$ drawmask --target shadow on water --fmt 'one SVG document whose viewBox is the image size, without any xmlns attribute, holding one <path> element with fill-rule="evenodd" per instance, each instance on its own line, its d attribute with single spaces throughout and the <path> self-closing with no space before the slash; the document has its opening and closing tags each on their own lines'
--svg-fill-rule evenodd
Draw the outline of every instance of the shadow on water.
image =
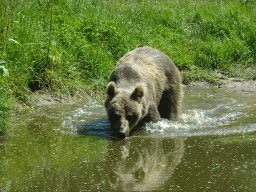
<svg viewBox="0 0 256 192">
<path fill-rule="evenodd" d="M 160 121 L 147 123 L 140 129 L 134 131 L 130 137 L 123 139 L 115 139 L 109 131 L 110 127 L 103 104 L 95 101 L 70 105 L 62 105 L 50 106 L 34 115 L 15 117 L 6 139 L 0 139 L 0 190 L 6 191 L 150 191 L 256 191 L 256 150 L 256 98 L 254 93 L 243 93 L 230 90 L 212 88 L 202 89 L 195 87 L 186 90 L 182 111 L 181 120 L 173 122 L 164 119 Z"/>
<path fill-rule="evenodd" d="M 109 138 L 114 138 L 110 135 L 112 135 L 110 131 L 110 124 L 108 119 L 106 117 L 105 119 L 101 119 L 84 124 L 80 125 L 77 129 L 77 134 L 84 135 L 93 136 L 97 136 Z"/>
<path fill-rule="evenodd" d="M 123 139 L 122 138 L 118 138 L 111 130 L 110 122 L 109 122 L 108 118 L 103 118 L 105 119 L 100 119 L 95 121 L 87 122 L 89 123 L 82 124 L 77 127 L 76 133 L 80 135 L 95 136 L 103 137 L 115 140 Z M 145 123 L 141 123 L 141 124 L 135 127 L 130 133 L 132 135 L 136 132 L 143 130 L 144 128 Z"/>
</svg>

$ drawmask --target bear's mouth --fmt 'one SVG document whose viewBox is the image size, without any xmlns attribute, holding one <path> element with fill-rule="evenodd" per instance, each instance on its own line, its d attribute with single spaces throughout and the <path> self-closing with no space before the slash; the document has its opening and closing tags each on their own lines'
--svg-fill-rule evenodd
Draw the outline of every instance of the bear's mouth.
<svg viewBox="0 0 256 192">
<path fill-rule="evenodd" d="M 121 138 L 121 139 L 129 136 L 130 135 L 127 135 L 123 132 L 115 132 L 114 134 L 116 137 Z"/>
<path fill-rule="evenodd" d="M 124 138 L 129 136 L 129 128 L 128 130 L 124 128 L 120 127 L 116 128 L 118 129 L 113 130 L 114 135 L 119 138 Z"/>
<path fill-rule="evenodd" d="M 115 124 L 117 125 L 112 126 L 114 125 L 111 126 L 111 135 L 115 136 L 113 137 L 124 138 L 129 136 L 129 132 L 128 132 L 121 128 L 121 126 L 118 126 L 121 124 Z"/>
</svg>

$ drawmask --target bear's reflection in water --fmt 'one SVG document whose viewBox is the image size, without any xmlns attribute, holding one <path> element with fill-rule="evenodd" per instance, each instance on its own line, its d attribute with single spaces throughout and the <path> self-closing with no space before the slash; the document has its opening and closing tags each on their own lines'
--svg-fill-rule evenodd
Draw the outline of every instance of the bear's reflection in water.
<svg viewBox="0 0 256 192">
<path fill-rule="evenodd" d="M 122 140 L 114 141 L 109 145 L 107 164 L 109 172 L 108 177 L 111 187 L 116 188 L 120 188 L 124 191 L 150 191 L 162 188 L 166 181 L 170 179 L 176 167 L 181 161 L 183 155 L 183 151 L 184 143 L 183 139 L 179 137 L 174 138 L 158 137 L 132 137 Z"/>
</svg>

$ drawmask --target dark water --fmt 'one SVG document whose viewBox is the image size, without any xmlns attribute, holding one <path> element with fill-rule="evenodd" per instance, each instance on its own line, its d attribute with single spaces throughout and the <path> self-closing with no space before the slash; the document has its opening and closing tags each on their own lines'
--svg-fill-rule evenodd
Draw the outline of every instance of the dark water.
<svg viewBox="0 0 256 192">
<path fill-rule="evenodd" d="M 67 104 L 45 107 L 38 114 L 27 116 L 19 116 L 14 118 L 8 136 L 0 141 L 0 191 L 212 191 L 256 191 L 256 94 L 237 92 L 231 89 L 227 90 L 214 88 L 203 89 L 199 87 L 194 87 L 186 90 L 182 111 L 181 121 L 171 122 L 167 120 L 146 124 L 145 127 L 133 133 L 131 137 L 120 140 L 111 137 L 108 131 L 109 125 L 102 103 L 94 101 L 75 105 Z"/>
</svg>

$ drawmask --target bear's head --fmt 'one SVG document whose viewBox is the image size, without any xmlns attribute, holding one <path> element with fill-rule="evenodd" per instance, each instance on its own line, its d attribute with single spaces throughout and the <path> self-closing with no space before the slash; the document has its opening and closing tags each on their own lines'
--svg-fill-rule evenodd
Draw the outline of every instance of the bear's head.
<svg viewBox="0 0 256 192">
<path fill-rule="evenodd" d="M 130 90 L 127 89 L 117 88 L 115 82 L 111 81 L 107 86 L 107 93 L 108 97 L 105 103 L 105 106 L 107 111 L 111 126 L 112 131 L 119 137 L 124 137 L 129 136 L 129 133 L 138 123 L 141 120 L 143 112 L 143 108 L 142 99 L 144 95 L 145 90 L 144 86 L 140 84 L 138 85 L 134 88 Z"/>
</svg>

